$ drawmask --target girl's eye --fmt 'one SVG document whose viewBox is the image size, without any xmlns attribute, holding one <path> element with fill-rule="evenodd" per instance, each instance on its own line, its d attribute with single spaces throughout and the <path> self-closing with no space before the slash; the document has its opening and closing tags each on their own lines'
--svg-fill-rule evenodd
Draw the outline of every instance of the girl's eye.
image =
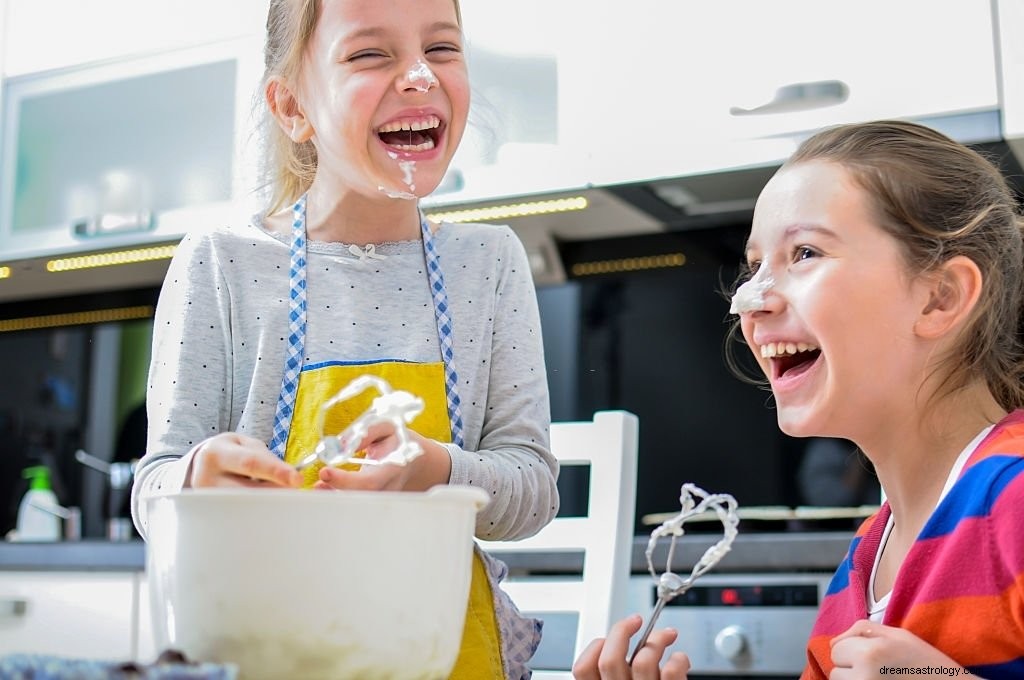
<svg viewBox="0 0 1024 680">
<path fill-rule="evenodd" d="M 761 265 L 761 261 L 749 261 L 741 269 L 740 275 L 741 281 L 746 281 L 752 279 L 756 274 Z"/>
<path fill-rule="evenodd" d="M 375 51 L 366 51 L 362 52 L 359 52 L 350 56 L 348 59 L 349 62 L 354 62 L 360 60 L 375 58 L 382 58 L 386 56 L 383 53 Z"/>
<path fill-rule="evenodd" d="M 797 246 L 794 252 L 794 261 L 799 261 L 815 257 L 819 254 L 814 249 L 808 246 Z"/>
<path fill-rule="evenodd" d="M 426 53 L 441 56 L 452 54 L 458 54 L 462 52 L 460 45 L 444 43 L 431 46 L 427 48 Z"/>
</svg>

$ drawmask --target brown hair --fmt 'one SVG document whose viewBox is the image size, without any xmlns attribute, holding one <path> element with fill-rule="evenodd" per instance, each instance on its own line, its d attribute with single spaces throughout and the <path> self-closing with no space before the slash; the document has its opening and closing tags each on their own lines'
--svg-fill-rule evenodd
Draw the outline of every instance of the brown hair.
<svg viewBox="0 0 1024 680">
<path fill-rule="evenodd" d="M 879 226 L 899 242 L 910 274 L 928 273 L 954 256 L 964 256 L 977 263 L 984 280 L 982 293 L 956 344 L 939 365 L 946 394 L 955 392 L 981 377 L 1002 407 L 1008 410 L 1024 406 L 1024 348 L 1022 344 L 1022 306 L 1024 302 L 1024 218 L 1019 214 L 1016 201 L 999 169 L 979 153 L 930 128 L 900 120 L 841 125 L 820 132 L 807 139 L 782 167 L 812 161 L 839 163 L 869 195 Z"/>
<path fill-rule="evenodd" d="M 268 215 L 298 199 L 311 186 L 317 167 L 317 154 L 312 141 L 296 143 L 280 129 L 266 105 L 263 94 L 270 77 L 280 77 L 290 82 L 296 82 L 302 66 L 303 56 L 315 29 L 321 13 L 322 0 L 270 0 L 268 13 L 264 54 L 265 69 L 258 101 L 263 110 L 262 123 L 265 148 L 264 172 L 267 184 L 271 190 Z M 453 0 L 459 26 L 462 22 L 459 0 Z"/>
</svg>

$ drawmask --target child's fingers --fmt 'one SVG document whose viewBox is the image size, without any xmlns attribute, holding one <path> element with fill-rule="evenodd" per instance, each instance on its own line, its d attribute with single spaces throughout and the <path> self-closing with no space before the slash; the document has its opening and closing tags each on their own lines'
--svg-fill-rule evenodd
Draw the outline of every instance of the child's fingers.
<svg viewBox="0 0 1024 680">
<path fill-rule="evenodd" d="M 691 666 L 689 658 L 685 653 L 679 652 L 672 652 L 664 665 L 661 672 L 660 680 L 686 680 L 689 671 Z"/>
<path fill-rule="evenodd" d="M 599 660 L 599 667 L 602 672 L 602 678 L 613 677 L 604 675 L 606 671 L 612 671 L 618 673 L 620 667 L 625 668 L 627 656 L 630 652 L 630 640 L 641 628 L 643 621 L 639 615 L 631 615 L 617 622 L 613 625 L 605 642 L 603 651 Z"/>
<path fill-rule="evenodd" d="M 829 643 L 833 646 L 844 639 L 852 637 L 870 637 L 874 629 L 881 628 L 881 624 L 873 624 L 869 619 L 862 619 L 855 622 L 845 631 L 833 638 Z"/>
<path fill-rule="evenodd" d="M 659 668 L 661 660 L 666 650 L 677 638 L 678 634 L 674 629 L 655 629 L 651 634 L 643 647 L 637 653 L 632 665 L 633 677 L 637 680 L 656 680 L 661 676 Z"/>
<path fill-rule="evenodd" d="M 575 662 L 572 668 L 573 675 L 576 680 L 601 680 L 598 668 L 598 660 L 601 654 L 605 640 L 604 638 L 599 638 L 590 642 Z"/>
</svg>

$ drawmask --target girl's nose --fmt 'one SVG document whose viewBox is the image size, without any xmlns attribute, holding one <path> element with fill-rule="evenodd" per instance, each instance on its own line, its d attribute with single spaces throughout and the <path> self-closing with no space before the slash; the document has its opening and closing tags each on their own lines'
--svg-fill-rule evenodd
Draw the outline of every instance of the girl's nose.
<svg viewBox="0 0 1024 680">
<path fill-rule="evenodd" d="M 766 310 L 770 304 L 771 292 L 775 285 L 775 281 L 767 266 L 761 266 L 751 279 L 742 284 L 737 290 L 731 301 L 730 313 L 735 314 L 751 313 Z"/>
<path fill-rule="evenodd" d="M 404 91 L 416 91 L 424 93 L 428 91 L 440 83 L 430 68 L 422 59 L 418 58 L 403 75 L 399 80 L 399 87 Z"/>
</svg>

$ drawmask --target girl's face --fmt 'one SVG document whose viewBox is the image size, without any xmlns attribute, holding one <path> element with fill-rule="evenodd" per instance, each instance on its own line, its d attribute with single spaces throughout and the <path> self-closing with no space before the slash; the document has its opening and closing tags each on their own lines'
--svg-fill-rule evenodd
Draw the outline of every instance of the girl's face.
<svg viewBox="0 0 1024 680">
<path fill-rule="evenodd" d="M 462 35 L 453 0 L 324 0 L 319 21 L 304 56 L 298 94 L 299 105 L 312 130 L 312 139 L 318 155 L 318 181 L 384 199 L 387 195 L 424 196 L 438 186 L 462 137 L 469 107 L 469 82 L 464 58 Z"/>
<path fill-rule="evenodd" d="M 897 240 L 882 230 L 871 213 L 869 197 L 840 165 L 814 160 L 783 169 L 767 185 L 757 201 L 746 257 L 752 269 L 760 271 L 759 280 L 771 277 L 759 309 L 740 313 L 743 336 L 769 381 L 774 395 L 781 429 L 792 436 L 834 436 L 860 441 L 866 436 L 882 434 L 888 423 L 899 426 L 920 385 L 928 350 L 914 334 L 914 322 L 928 300 L 927 287 L 909 277 Z"/>
</svg>

